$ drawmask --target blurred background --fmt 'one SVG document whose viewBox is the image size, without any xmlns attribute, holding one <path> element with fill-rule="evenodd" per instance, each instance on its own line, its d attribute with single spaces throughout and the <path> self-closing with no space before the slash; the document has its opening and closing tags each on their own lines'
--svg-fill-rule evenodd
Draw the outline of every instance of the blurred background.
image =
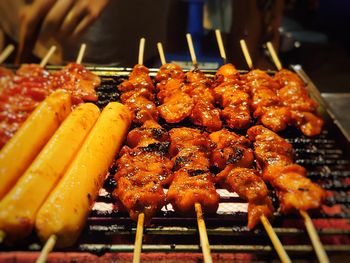
<svg viewBox="0 0 350 263">
<path fill-rule="evenodd" d="M 273 42 L 285 67 L 291 64 L 301 64 L 306 72 L 316 84 L 321 92 L 350 92 L 350 36 L 349 31 L 350 1 L 346 0 L 200 0 L 154 0 L 150 1 L 136 0 L 109 0 L 109 5 L 81 38 L 71 43 L 62 43 L 60 57 L 51 62 L 55 64 L 62 64 L 75 59 L 80 43 L 87 42 L 88 46 L 84 63 L 131 67 L 136 63 L 139 38 L 146 37 L 145 66 L 157 68 L 160 64 L 156 47 L 158 40 L 163 43 L 168 61 L 176 61 L 184 67 L 191 67 L 185 34 L 190 31 L 193 38 L 196 52 L 201 68 L 216 69 L 221 63 L 214 32 L 217 28 L 221 30 L 228 59 L 232 63 L 239 69 L 247 69 L 239 44 L 239 39 L 245 39 L 252 57 L 255 68 L 274 69 L 264 46 L 267 41 Z M 0 49 L 10 43 L 18 44 L 19 35 L 21 5 L 26 6 L 43 0 L 0 0 Z M 46 41 L 22 58 L 21 62 L 38 62 L 45 52 L 51 42 Z M 7 62 L 15 60 L 13 55 Z M 25 46 L 31 46 L 28 40 Z M 40 29 L 40 22 L 35 30 Z"/>
</svg>

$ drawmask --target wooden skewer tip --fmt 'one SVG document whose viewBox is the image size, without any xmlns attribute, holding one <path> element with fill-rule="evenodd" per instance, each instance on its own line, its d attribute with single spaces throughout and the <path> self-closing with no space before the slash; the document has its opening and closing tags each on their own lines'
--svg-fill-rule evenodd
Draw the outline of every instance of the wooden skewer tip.
<svg viewBox="0 0 350 263">
<path fill-rule="evenodd" d="M 161 62 L 162 65 L 166 64 L 166 60 L 165 55 L 162 44 L 161 42 L 158 42 L 157 45 L 158 50 Z"/>
<path fill-rule="evenodd" d="M 222 39 L 221 32 L 219 29 L 216 29 L 215 32 L 218 45 L 220 53 L 221 58 L 222 58 L 224 63 L 226 63 L 227 59 L 225 50 Z"/>
<path fill-rule="evenodd" d="M 2 52 L 0 55 L 0 64 L 2 64 L 11 54 L 14 50 L 15 49 L 14 45 L 11 44 L 7 46 L 6 47 Z"/>
<path fill-rule="evenodd" d="M 266 44 L 273 61 L 277 69 L 280 70 L 283 68 L 282 65 L 282 64 L 271 42 L 267 42 L 267 44 Z"/>
<path fill-rule="evenodd" d="M 143 36 L 140 40 L 139 47 L 138 62 L 139 65 L 143 65 L 144 52 L 145 44 L 145 39 Z"/>
<path fill-rule="evenodd" d="M 197 216 L 197 222 L 199 231 L 200 239 L 202 250 L 204 261 L 205 263 L 209 263 L 213 262 L 212 260 L 210 246 L 208 238 L 207 233 L 205 222 L 203 218 L 202 208 L 200 203 L 195 203 L 195 209 Z"/>
<path fill-rule="evenodd" d="M 142 242 L 144 225 L 144 220 L 145 216 L 144 213 L 140 213 L 138 216 L 137 226 L 135 239 L 134 250 L 133 259 L 133 263 L 139 263 L 141 259 Z"/>
<path fill-rule="evenodd" d="M 249 51 L 246 43 L 244 39 L 241 39 L 240 42 L 241 48 L 246 61 L 249 68 L 250 69 L 254 68 L 253 67 L 253 65 L 251 57 L 249 53 Z"/>
<path fill-rule="evenodd" d="M 79 51 L 78 56 L 76 60 L 77 65 L 78 64 L 82 64 L 83 57 L 85 53 L 86 48 L 86 44 L 84 43 L 83 43 L 80 48 Z"/>
<path fill-rule="evenodd" d="M 57 47 L 55 45 L 51 46 L 51 47 L 43 59 L 41 60 L 40 65 L 41 67 L 45 67 L 53 53 L 54 53 Z"/>
<path fill-rule="evenodd" d="M 285 250 L 276 233 L 272 227 L 269 221 L 264 214 L 260 218 L 261 221 L 272 243 L 279 257 L 283 263 L 290 263 L 292 262 Z"/>
<path fill-rule="evenodd" d="M 49 254 L 53 249 L 55 245 L 57 240 L 57 236 L 55 235 L 51 235 L 45 244 L 37 260 L 36 259 L 36 263 L 42 263 L 46 262 L 46 260 Z"/>
<path fill-rule="evenodd" d="M 322 263 L 326 263 L 330 262 L 328 257 L 321 242 L 317 232 L 310 217 L 307 212 L 303 211 L 300 211 L 300 213 L 304 220 L 306 229 L 308 233 L 312 244 L 315 250 L 318 260 Z"/>
<path fill-rule="evenodd" d="M 187 33 L 186 36 L 187 41 L 189 49 L 192 62 L 195 67 L 198 65 L 198 64 L 195 52 L 193 43 L 192 39 L 191 34 Z"/>
</svg>

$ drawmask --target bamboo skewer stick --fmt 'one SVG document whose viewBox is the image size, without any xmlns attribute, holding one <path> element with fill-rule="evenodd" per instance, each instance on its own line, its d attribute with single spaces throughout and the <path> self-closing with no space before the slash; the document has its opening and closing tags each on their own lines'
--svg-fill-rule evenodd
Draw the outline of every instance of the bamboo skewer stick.
<svg viewBox="0 0 350 263">
<path fill-rule="evenodd" d="M 158 42 L 157 45 L 158 50 L 161 62 L 162 65 L 166 64 L 166 60 L 162 44 L 161 42 Z"/>
<path fill-rule="evenodd" d="M 205 263 L 211 263 L 212 261 L 210 246 L 207 233 L 205 222 L 203 218 L 202 208 L 200 203 L 196 202 L 195 205 L 195 209 L 197 217 L 197 221 L 200 239 L 200 242 L 203 256 L 204 260 Z M 197 61 L 195 52 L 191 36 L 189 33 L 186 36 L 191 56 L 191 59 L 194 66 L 197 67 Z"/>
<path fill-rule="evenodd" d="M 209 263 L 213 262 L 212 260 L 210 246 L 207 233 L 205 222 L 203 218 L 202 208 L 200 203 L 196 202 L 195 205 L 195 209 L 197 217 L 197 222 L 199 231 L 200 241 L 201 246 L 204 260 L 205 263 Z"/>
<path fill-rule="evenodd" d="M 57 236 L 55 235 L 51 235 L 45 244 L 37 260 L 36 259 L 36 263 L 42 263 L 46 262 L 48 255 L 53 249 L 55 245 L 57 240 Z"/>
<path fill-rule="evenodd" d="M 10 55 L 13 51 L 15 47 L 13 47 L 15 46 L 11 44 L 9 45 L 4 49 L 0 55 L 0 64 L 2 64 Z"/>
<path fill-rule="evenodd" d="M 140 213 L 138 216 L 137 226 L 135 239 L 134 250 L 133 259 L 133 263 L 139 263 L 141 259 L 142 242 L 144 226 L 144 213 Z"/>
<path fill-rule="evenodd" d="M 145 42 L 145 38 L 141 38 L 140 41 L 139 47 L 138 62 L 139 65 L 143 65 L 144 52 Z"/>
<path fill-rule="evenodd" d="M 299 211 L 301 215 L 304 219 L 305 226 L 308 233 L 313 246 L 317 256 L 318 260 L 322 263 L 326 263 L 330 262 L 328 257 L 321 242 L 316 230 L 310 217 L 307 212 L 303 211 Z"/>
<path fill-rule="evenodd" d="M 141 260 L 142 242 L 144 226 L 144 222 L 145 214 L 141 212 L 138 216 L 137 226 L 135 239 L 134 248 L 133 259 L 133 263 L 139 263 Z M 141 38 L 140 41 L 139 45 L 138 62 L 139 65 L 143 65 L 143 61 L 145 44 L 145 38 Z"/>
<path fill-rule="evenodd" d="M 271 42 L 267 42 L 267 47 L 270 54 L 275 65 L 278 70 L 281 70 L 282 68 L 282 66 L 281 61 L 280 61 L 278 56 Z"/>
<path fill-rule="evenodd" d="M 83 57 L 85 53 L 86 48 L 86 44 L 84 43 L 83 43 L 80 48 L 79 51 L 76 61 L 77 64 L 82 64 Z"/>
<path fill-rule="evenodd" d="M 240 40 L 240 42 L 241 48 L 249 69 L 253 69 L 253 65 L 252 60 L 247 47 L 246 43 L 244 39 Z"/>
<path fill-rule="evenodd" d="M 283 246 L 276 233 L 272 227 L 268 219 L 269 218 L 266 218 L 264 214 L 260 218 L 261 222 L 263 225 L 278 255 L 282 262 L 287 263 L 291 262 L 291 261 Z"/>
<path fill-rule="evenodd" d="M 195 67 L 199 66 L 198 65 L 197 59 L 196 56 L 194 49 L 194 47 L 192 39 L 191 34 L 187 33 L 186 36 L 189 49 L 192 62 Z"/>
<path fill-rule="evenodd" d="M 45 67 L 53 53 L 55 52 L 56 48 L 56 46 L 54 45 L 52 46 L 51 47 L 43 59 L 41 60 L 40 65 L 41 67 Z"/>
<path fill-rule="evenodd" d="M 264 227 L 278 255 L 282 262 L 291 262 L 291 261 L 283 246 L 274 230 L 271 225 L 268 219 L 263 215 L 259 218 Z M 241 41 L 240 39 L 240 44 L 249 69 L 253 69 L 253 65 L 251 57 L 245 41 L 243 38 Z"/>
<path fill-rule="evenodd" d="M 321 263 L 328 263 L 329 259 L 326 253 L 318 235 L 316 230 L 310 217 L 306 211 L 301 211 L 300 209 L 299 214 L 303 217 L 305 226 L 318 259 Z M 283 68 L 282 65 L 281 61 L 280 61 L 276 52 L 271 42 L 267 42 L 267 47 L 274 63 L 277 69 L 280 70 Z"/>
<path fill-rule="evenodd" d="M 220 55 L 223 60 L 223 64 L 226 64 L 227 63 L 227 59 L 225 50 L 222 39 L 221 32 L 219 29 L 216 29 L 215 32 L 218 45 L 220 53 Z"/>
</svg>

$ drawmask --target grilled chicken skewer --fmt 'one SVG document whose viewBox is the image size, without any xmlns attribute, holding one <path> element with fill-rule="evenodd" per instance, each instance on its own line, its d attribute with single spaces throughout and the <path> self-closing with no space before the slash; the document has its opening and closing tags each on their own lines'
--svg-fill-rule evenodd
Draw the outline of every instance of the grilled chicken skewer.
<svg viewBox="0 0 350 263">
<path fill-rule="evenodd" d="M 263 181 L 252 167 L 254 159 L 254 155 L 252 150 L 249 147 L 250 141 L 243 136 L 238 135 L 225 129 L 211 133 L 209 137 L 216 145 L 211 155 L 211 164 L 221 171 L 216 177 L 216 182 L 225 187 L 230 191 L 237 192 L 240 197 L 248 201 L 248 228 L 251 229 L 260 221 L 261 216 L 271 219 L 274 211 L 271 200 L 268 196 L 268 189 Z"/>
<path fill-rule="evenodd" d="M 143 64 L 143 58 L 145 39 L 141 37 L 139 49 L 138 64 L 134 66 L 133 70 L 130 75 L 129 79 L 120 84 L 117 88 L 123 93 L 120 98 L 133 114 L 133 122 L 142 126 L 133 130 L 128 134 L 127 141 L 128 146 L 124 146 L 121 152 L 121 156 L 117 162 L 118 172 L 114 175 L 118 185 L 113 193 L 121 202 L 128 211 L 130 216 L 133 220 L 137 220 L 137 227 L 135 241 L 133 262 L 140 262 L 142 243 L 142 239 L 144 223 L 148 224 L 155 213 L 161 209 L 165 204 L 165 196 L 163 186 L 171 173 L 172 163 L 166 156 L 168 144 L 166 141 L 168 139 L 167 132 L 157 123 L 158 119 L 158 111 L 154 102 L 155 94 L 155 88 L 151 79 L 148 70 Z"/>
<path fill-rule="evenodd" d="M 313 136 L 319 134 L 323 125 L 323 120 L 313 113 L 316 109 L 317 104 L 307 95 L 307 92 L 303 82 L 296 74 L 288 70 L 282 69 L 282 65 L 271 42 L 267 42 L 268 49 L 279 72 L 275 74 L 275 79 L 277 79 L 283 87 L 280 91 L 280 96 L 290 97 L 290 94 L 294 94 L 289 101 L 287 98 L 286 102 L 293 110 L 297 111 L 296 115 L 298 116 L 297 124 L 305 135 Z M 305 225 L 317 255 L 320 262 L 330 262 L 321 242 L 310 217 L 306 211 L 300 208 L 299 212 L 305 221 Z M 325 192 L 319 191 L 320 199 L 324 199 Z M 305 175 L 301 169 L 301 174 Z M 300 116 L 303 118 L 300 120 Z"/>
<path fill-rule="evenodd" d="M 218 206 L 218 194 L 213 192 L 214 186 L 210 187 L 211 181 L 210 174 L 207 173 L 208 167 L 204 166 L 206 173 L 201 175 L 199 179 L 201 183 L 199 185 L 197 180 L 188 176 L 190 171 L 201 174 L 203 171 L 187 169 L 196 161 L 198 155 L 190 156 L 188 154 L 184 148 L 183 155 L 179 159 L 173 158 L 177 167 L 174 167 L 176 171 L 173 175 L 175 179 L 172 183 L 167 194 L 167 201 L 172 202 L 174 209 L 183 213 L 191 213 L 194 207 L 196 214 L 200 240 L 202 248 L 203 257 L 205 262 L 212 262 L 208 237 L 202 211 L 202 203 L 205 203 L 206 210 L 209 203 L 209 210 L 216 211 Z M 158 86 L 166 84 L 170 77 L 173 76 L 181 80 L 185 74 L 183 72 L 176 64 L 166 64 L 165 56 L 163 50 L 162 44 L 158 42 L 158 50 L 163 64 L 158 73 L 157 76 L 159 82 Z M 172 130 L 172 134 L 173 138 L 170 151 L 170 156 L 178 155 L 179 148 L 175 147 L 181 140 L 182 135 L 185 135 L 185 138 L 192 139 L 191 134 L 185 132 L 179 137 L 174 134 L 174 130 Z M 202 187 L 209 184 L 210 189 L 208 189 L 209 196 L 207 198 L 202 194 L 206 191 Z M 205 158 L 198 158 L 205 162 Z M 193 150 L 197 150 L 198 154 L 198 150 L 195 146 Z M 180 164 L 183 162 L 187 162 L 187 164 Z M 176 162 L 177 159 L 180 162 Z M 181 167 L 183 165 L 186 167 Z"/>
<path fill-rule="evenodd" d="M 321 243 L 319 239 L 316 231 L 313 225 L 314 224 L 310 224 L 311 220 L 307 213 L 305 211 L 298 209 L 301 215 L 306 219 L 305 222 L 308 232 L 315 249 L 316 253 L 318 257 L 321 262 L 329 262 L 328 258 Z M 325 197 L 324 191 L 320 188 L 316 186 L 315 190 L 317 190 L 315 194 L 317 198 L 315 204 L 314 202 L 315 207 L 319 207 L 321 202 Z M 301 182 L 307 182 L 307 177 L 306 180 L 300 178 L 306 175 L 306 170 L 301 167 L 294 177 L 298 179 L 300 183 Z M 243 44 L 243 50 L 248 62 L 251 61 L 247 47 Z M 261 126 L 261 130 L 263 128 L 268 131 L 269 130 Z M 282 149 L 282 153 L 286 151 L 285 149 Z M 276 54 L 272 48 L 272 50 L 276 55 L 273 57 L 277 57 Z M 257 154 L 255 150 L 255 155 L 257 159 Z M 288 168 L 285 173 L 289 173 Z M 293 173 L 293 167 L 290 172 Z M 243 39 L 241 42 L 246 43 Z M 248 63 L 248 65 L 251 65 L 253 63 Z M 284 161 L 288 162 L 288 158 Z M 297 182 L 294 186 L 298 184 L 298 180 Z M 291 200 L 294 198 L 291 196 Z M 289 206 L 293 208 L 293 205 Z M 289 145 L 284 145 L 287 147 Z M 307 193 L 305 196 L 307 197 Z M 270 133 L 274 134 L 273 132 Z M 303 188 L 299 189 L 302 190 Z M 288 212 L 288 205 L 287 210 Z M 273 145 L 270 146 L 273 147 Z M 295 168 L 298 169 L 298 167 Z M 280 177 L 283 178 L 283 176 Z M 249 137 L 249 132 L 248 135 Z M 290 163 L 290 158 L 289 161 Z"/>
<path fill-rule="evenodd" d="M 280 97 L 283 102 L 283 104 L 291 109 L 291 117 L 293 124 L 301 130 L 303 134 L 308 136 L 312 136 L 320 134 L 323 125 L 323 121 L 316 113 L 318 105 L 317 102 L 310 98 L 307 90 L 304 83 L 298 75 L 286 69 L 283 69 L 281 64 L 270 41 L 267 44 L 269 51 L 272 56 L 276 66 L 279 71 L 275 74 L 274 79 L 280 84 L 280 88 L 278 92 L 278 96 Z"/>
<path fill-rule="evenodd" d="M 149 70 L 142 64 L 143 60 L 144 38 L 140 40 L 139 56 L 139 60 L 137 65 L 135 65 L 128 79 L 122 83 L 118 86 L 118 90 L 122 92 L 120 97 L 120 101 L 127 106 L 133 115 L 133 121 L 135 124 L 142 125 L 145 121 L 150 120 L 158 121 L 158 112 L 156 106 L 154 102 L 155 94 L 155 88 L 151 79 L 149 75 Z"/>
<path fill-rule="evenodd" d="M 307 178 L 305 168 L 293 163 L 293 150 L 290 144 L 273 132 L 262 126 L 254 126 L 248 130 L 248 137 L 254 144 L 254 152 L 259 165 L 263 172 L 263 179 L 271 184 L 275 188 L 280 204 L 280 211 L 284 214 L 295 212 L 299 212 L 303 217 L 309 218 L 306 211 L 310 209 L 316 209 L 320 207 L 326 196 L 325 191 Z M 321 262 L 328 262 L 328 258 L 323 249 L 321 244 L 316 243 L 320 241 L 312 238 L 312 242 L 315 248 L 318 257 Z M 310 235 L 310 226 L 306 225 L 307 229 Z M 317 233 L 315 232 L 310 237 Z M 323 250 L 320 255 L 320 250 Z"/>
<path fill-rule="evenodd" d="M 211 89 L 212 81 L 208 78 L 197 68 L 192 71 L 185 73 L 182 72 L 181 68 L 173 64 L 165 64 L 160 69 L 155 80 L 159 81 L 157 87 L 159 91 L 157 97 L 161 104 L 158 108 L 161 117 L 169 123 L 177 123 L 182 121 L 187 118 L 194 124 L 202 127 L 209 131 L 219 130 L 222 125 L 220 118 L 220 110 L 214 106 L 215 100 Z M 169 74 L 166 72 L 173 72 L 173 74 Z"/>
<path fill-rule="evenodd" d="M 226 130 L 221 130 L 210 135 L 211 140 L 216 143 L 216 147 L 211 155 L 211 163 L 221 171 L 217 177 L 218 182 L 224 182 L 230 191 L 235 191 L 244 199 L 248 200 L 248 228 L 252 228 L 260 221 L 263 225 L 272 243 L 282 262 L 292 262 L 271 225 L 268 219 L 273 216 L 273 207 L 269 198 L 266 186 L 258 176 L 254 170 L 249 169 L 252 165 L 254 157 L 253 158 L 252 150 L 248 148 L 248 143 L 247 139 Z M 232 64 L 225 64 L 216 72 L 216 82 L 227 83 L 227 86 L 237 86 L 233 89 L 227 89 L 231 94 L 238 90 L 238 87 L 243 85 L 237 81 L 240 81 L 239 74 Z M 222 42 L 220 30 L 216 30 L 216 35 L 218 44 L 224 63 L 226 63 L 226 58 L 225 49 Z M 221 95 L 221 100 L 226 99 L 232 103 L 231 95 L 225 95 L 226 88 L 222 89 L 219 84 L 216 88 L 216 93 Z M 243 120 L 250 120 L 249 108 L 247 108 Z M 246 98 L 246 104 L 250 105 L 250 97 L 247 93 L 241 98 Z M 251 63 L 250 56 L 247 61 Z"/>
<path fill-rule="evenodd" d="M 201 211 L 208 213 L 216 213 L 220 197 L 216 191 L 214 184 L 214 175 L 209 171 L 210 165 L 210 151 L 212 146 L 207 133 L 191 128 L 181 127 L 183 128 L 174 128 L 169 131 L 170 139 L 170 145 L 169 152 L 174 164 L 174 178 L 167 193 L 167 199 L 178 213 L 183 214 L 193 214 L 196 210 L 204 261 L 211 262 L 210 249 L 204 222 L 201 224 L 202 215 Z"/>
<path fill-rule="evenodd" d="M 221 116 L 225 121 L 228 126 L 232 129 L 243 129 L 248 128 L 252 121 L 250 112 L 252 107 L 250 107 L 251 101 L 249 93 L 247 87 L 243 85 L 239 72 L 236 69 L 232 64 L 225 64 L 219 68 L 215 75 L 215 80 L 213 88 L 213 93 L 216 101 L 223 109 L 221 112 Z"/>
</svg>

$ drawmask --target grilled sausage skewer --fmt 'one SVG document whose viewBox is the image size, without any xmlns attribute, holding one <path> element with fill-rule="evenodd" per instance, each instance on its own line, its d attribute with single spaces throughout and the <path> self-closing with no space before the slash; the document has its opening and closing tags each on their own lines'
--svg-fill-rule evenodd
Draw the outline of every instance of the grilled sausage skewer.
<svg viewBox="0 0 350 263">
<path fill-rule="evenodd" d="M 314 247 L 315 251 L 320 262 L 329 262 L 329 259 L 320 240 L 316 230 L 309 215 L 308 214 L 305 210 L 299 210 L 300 215 L 303 217 L 305 225 L 312 243 Z M 268 42 L 267 45 L 269 52 L 272 57 L 274 63 L 280 74 L 283 70 L 282 67 L 282 63 L 281 63 L 273 46 L 271 42 Z M 290 75 L 295 73 L 289 72 L 291 73 L 288 72 L 286 73 Z M 320 133 L 319 132 L 318 128 L 316 133 Z M 296 83 L 299 83 L 297 80 Z M 296 76 L 298 80 L 299 78 Z"/>
<path fill-rule="evenodd" d="M 75 240 L 84 223 L 84 215 L 89 209 L 85 207 L 85 205 L 80 206 L 79 209 L 75 208 L 75 222 L 71 222 L 76 225 L 74 230 L 71 230 L 64 217 L 62 219 L 62 212 L 67 215 L 69 212 L 69 206 L 73 206 L 75 200 L 67 200 L 67 197 L 64 197 L 64 193 L 69 187 L 59 186 L 64 184 L 65 181 L 69 181 L 69 186 L 74 184 L 75 180 L 79 180 L 79 176 L 74 178 L 74 172 L 70 172 L 70 175 L 64 175 L 57 184 L 53 191 L 49 195 L 38 211 L 35 218 L 35 225 L 38 235 L 45 244 L 36 262 L 45 262 L 48 255 L 55 246 L 58 241 L 58 246 L 67 246 L 72 244 Z M 81 148 L 86 144 L 85 139 L 94 125 L 100 114 L 99 108 L 92 104 L 82 104 L 76 108 L 75 112 L 80 113 L 76 111 L 80 108 L 90 111 L 86 117 L 82 116 L 72 124 L 76 126 L 84 125 L 84 132 L 78 132 L 77 134 L 82 133 L 84 136 L 78 148 L 68 164 L 74 167 L 73 163 L 79 163 L 79 157 L 77 161 L 72 161 L 73 158 L 77 153 L 84 152 Z M 84 181 L 85 185 L 80 184 L 81 189 L 75 193 L 77 196 L 77 200 L 81 200 L 79 193 L 80 190 L 85 191 L 92 191 L 88 193 L 91 199 L 94 199 L 96 194 L 91 188 L 88 181 L 93 179 L 95 175 L 92 173 L 91 179 Z M 81 62 L 85 51 L 86 46 L 84 43 L 79 50 L 79 54 L 77 58 L 77 62 Z M 60 199 L 55 199 L 55 193 L 59 191 Z M 70 168 L 65 167 L 64 172 L 68 172 Z M 64 231 L 58 227 L 64 225 Z M 90 118 L 89 125 L 83 124 L 89 120 Z M 93 144 L 90 143 L 89 147 L 94 148 Z M 51 199 L 54 199 L 53 206 Z M 92 167 L 91 171 L 96 171 Z M 97 135 L 96 130 L 93 134 Z M 71 132 L 75 132 L 73 128 Z M 95 130 L 98 128 L 94 128 L 93 131 Z M 97 182 L 97 178 L 94 180 Z"/>
</svg>

